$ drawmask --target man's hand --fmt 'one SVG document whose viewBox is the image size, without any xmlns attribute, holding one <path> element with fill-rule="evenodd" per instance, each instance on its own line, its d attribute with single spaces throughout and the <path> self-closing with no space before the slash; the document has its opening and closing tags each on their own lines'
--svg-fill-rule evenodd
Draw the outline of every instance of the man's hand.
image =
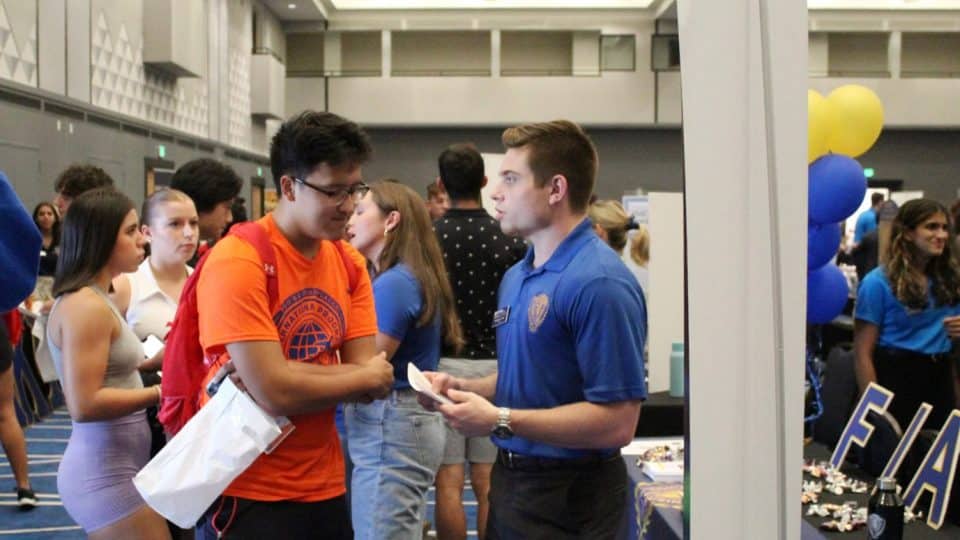
<svg viewBox="0 0 960 540">
<path fill-rule="evenodd" d="M 482 397 L 472 392 L 466 392 L 453 388 L 449 388 L 446 395 L 456 403 L 452 404 L 436 404 L 436 410 L 440 411 L 452 427 L 467 437 L 474 437 L 488 435 L 498 420 L 498 408 Z"/>
<path fill-rule="evenodd" d="M 951 339 L 955 339 L 960 338 L 960 316 L 953 316 L 944 318 L 944 325 L 948 334 Z"/>
<path fill-rule="evenodd" d="M 386 398 L 392 390 L 394 382 L 394 378 L 393 374 L 394 370 L 392 364 L 386 361 L 386 352 L 381 352 L 361 364 L 362 369 L 365 373 L 365 377 L 370 381 L 370 388 L 365 396 L 373 400 Z"/>
<path fill-rule="evenodd" d="M 440 372 L 424 371 L 423 374 L 431 384 L 433 391 L 440 395 L 447 395 L 447 391 L 451 389 L 461 390 L 463 387 L 463 381 L 448 374 Z M 440 410 L 436 407 L 440 404 L 432 398 L 423 394 L 418 394 L 418 401 L 423 408 L 429 411 L 434 412 Z"/>
</svg>

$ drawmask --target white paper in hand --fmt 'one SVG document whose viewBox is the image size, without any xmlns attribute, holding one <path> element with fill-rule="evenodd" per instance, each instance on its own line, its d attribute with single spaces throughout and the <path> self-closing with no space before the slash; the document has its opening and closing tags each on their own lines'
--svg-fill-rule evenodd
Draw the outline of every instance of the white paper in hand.
<svg viewBox="0 0 960 540">
<path fill-rule="evenodd" d="M 412 363 L 408 363 L 407 376 L 412 388 L 416 391 L 429 397 L 442 404 L 454 404 L 451 400 L 445 396 L 438 394 L 432 390 L 432 386 L 430 382 L 422 372 Z"/>
</svg>

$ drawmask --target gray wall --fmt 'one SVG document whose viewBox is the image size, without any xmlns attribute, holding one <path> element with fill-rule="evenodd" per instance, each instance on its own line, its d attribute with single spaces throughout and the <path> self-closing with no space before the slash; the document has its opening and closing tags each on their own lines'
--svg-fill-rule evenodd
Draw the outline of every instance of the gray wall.
<svg viewBox="0 0 960 540">
<path fill-rule="evenodd" d="M 597 146 L 600 162 L 597 192 L 601 198 L 618 198 L 625 192 L 641 187 L 648 191 L 682 191 L 681 132 L 677 129 L 596 129 L 587 130 Z M 503 128 L 467 128 L 459 129 L 437 128 L 372 128 L 367 130 L 373 140 L 374 160 L 364 168 L 364 178 L 369 181 L 388 176 L 395 177 L 423 192 L 427 184 L 433 182 L 437 175 L 436 158 L 447 145 L 457 142 L 474 142 L 481 152 L 502 153 L 503 149 L 500 139 Z"/>
<path fill-rule="evenodd" d="M 79 162 L 90 163 L 101 167 L 111 175 L 117 186 L 139 204 L 144 197 L 144 157 L 157 157 L 157 144 L 166 146 L 166 158 L 179 166 L 188 161 L 200 157 L 209 157 L 220 159 L 234 168 L 244 181 L 243 196 L 250 200 L 250 177 L 256 174 L 257 164 L 249 161 L 223 156 L 220 148 L 212 152 L 197 149 L 190 139 L 160 140 L 62 115 L 0 101 L 0 167 L 8 176 L 18 194 L 29 209 L 39 202 L 53 199 L 53 184 L 58 174 L 70 164 Z M 59 119 L 60 131 L 56 128 Z"/>
<path fill-rule="evenodd" d="M 938 200 L 947 204 L 957 198 L 960 185 L 960 131 L 932 130 L 891 130 L 887 129 L 881 135 L 874 147 L 857 160 L 865 167 L 874 167 L 876 179 L 903 180 L 905 190 L 921 190 L 925 192 L 925 197 Z"/>
<path fill-rule="evenodd" d="M 7 173 L 18 193 L 29 207 L 52 197 L 54 179 L 61 170 L 72 162 L 91 162 L 107 170 L 123 190 L 139 202 L 143 196 L 143 158 L 157 156 L 157 143 L 166 145 L 167 158 L 179 165 L 200 156 L 218 158 L 235 168 L 245 182 L 244 195 L 250 201 L 250 177 L 256 174 L 257 164 L 223 155 L 220 150 L 210 153 L 176 142 L 161 141 L 56 114 L 0 101 L 0 169 Z M 600 159 L 600 176 L 596 192 L 602 198 L 619 198 L 623 193 L 642 187 L 648 191 L 682 191 L 682 138 L 679 129 L 588 129 L 598 148 Z M 871 151 L 858 159 L 865 166 L 875 168 L 877 179 L 902 179 L 905 189 L 925 191 L 926 196 L 948 203 L 957 197 L 960 186 L 960 131 L 886 130 Z M 364 168 L 364 177 L 369 181 L 388 176 L 396 177 L 421 191 L 436 178 L 436 157 L 445 146 L 454 142 L 472 141 L 483 152 L 501 153 L 500 128 L 370 128 L 369 132 L 374 144 L 374 160 Z M 263 166 L 268 188 L 272 184 L 268 166 Z M 74 131 L 71 135 L 67 128 L 72 122 Z M 61 130 L 57 132 L 56 121 L 61 121 Z"/>
<path fill-rule="evenodd" d="M 623 193 L 642 187 L 647 191 L 682 191 L 682 137 L 680 129 L 587 129 L 597 146 L 600 159 L 600 167 L 597 193 L 600 198 L 619 198 Z M 905 190 L 923 190 L 926 196 L 948 204 L 958 197 L 960 186 L 960 131 L 932 130 L 888 130 L 884 131 L 873 148 L 858 159 L 863 166 L 875 168 L 877 179 L 903 179 Z M 370 128 L 369 132 L 374 142 L 374 160 L 365 168 L 364 175 L 369 181 L 384 176 L 394 176 L 421 190 L 436 177 L 436 157 L 447 144 L 472 140 L 482 152 L 503 152 L 500 142 L 501 129 L 391 128 Z"/>
</svg>

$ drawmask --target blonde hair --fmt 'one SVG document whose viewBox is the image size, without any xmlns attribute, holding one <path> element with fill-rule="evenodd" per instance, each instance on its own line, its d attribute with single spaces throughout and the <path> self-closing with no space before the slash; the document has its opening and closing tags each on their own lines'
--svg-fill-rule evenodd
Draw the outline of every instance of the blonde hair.
<svg viewBox="0 0 960 540">
<path fill-rule="evenodd" d="M 150 226 L 151 222 L 156 215 L 158 205 L 176 201 L 194 203 L 194 201 L 185 193 L 177 189 L 166 187 L 162 187 L 146 198 L 142 206 L 142 211 L 140 216 L 141 224 Z"/>
<path fill-rule="evenodd" d="M 630 227 L 631 219 L 618 201 L 610 200 L 600 200 L 591 204 L 588 210 L 588 215 L 593 224 L 598 226 L 606 232 L 607 242 L 618 254 L 622 254 L 627 241 L 627 233 Z"/>
<path fill-rule="evenodd" d="M 633 235 L 631 241 L 630 256 L 634 263 L 641 267 L 646 267 L 649 260 L 649 232 L 645 226 L 640 225 L 638 229 Z"/>
</svg>

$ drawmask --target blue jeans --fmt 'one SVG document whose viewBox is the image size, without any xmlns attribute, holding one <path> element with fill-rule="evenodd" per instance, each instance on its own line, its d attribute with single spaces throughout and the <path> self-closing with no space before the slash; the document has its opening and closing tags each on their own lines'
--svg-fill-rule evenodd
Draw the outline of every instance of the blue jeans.
<svg viewBox="0 0 960 540">
<path fill-rule="evenodd" d="M 442 460 L 445 436 L 445 429 L 441 415 L 424 410 L 417 402 L 415 392 L 408 389 L 394 391 L 385 399 L 366 404 L 348 404 L 344 410 L 348 429 L 349 447 L 354 468 L 351 489 L 353 527 L 356 540 L 405 540 L 422 538 L 422 524 L 426 511 L 426 498 Z"/>
</svg>

